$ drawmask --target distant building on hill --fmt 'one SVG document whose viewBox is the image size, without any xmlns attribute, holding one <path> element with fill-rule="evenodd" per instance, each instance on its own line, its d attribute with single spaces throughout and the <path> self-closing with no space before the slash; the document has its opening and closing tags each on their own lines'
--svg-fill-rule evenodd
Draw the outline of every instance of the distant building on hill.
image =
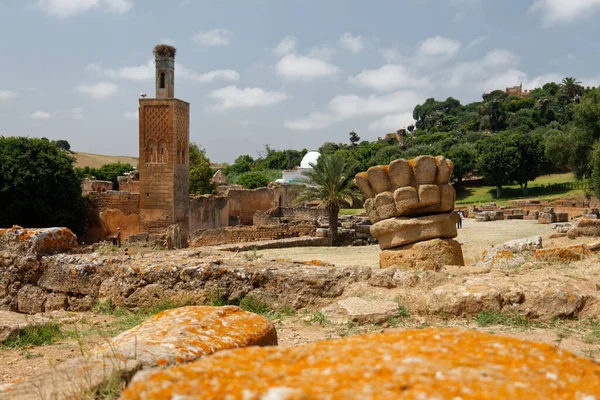
<svg viewBox="0 0 600 400">
<path fill-rule="evenodd" d="M 527 98 L 531 95 L 531 91 L 529 90 L 523 90 L 523 85 L 522 83 L 518 86 L 508 88 L 507 87 L 505 91 L 508 96 L 516 96 L 522 98 Z"/>
<path fill-rule="evenodd" d="M 284 170 L 282 175 L 282 179 L 278 180 L 278 182 L 289 183 L 301 183 L 306 181 L 309 179 L 303 174 L 310 171 L 311 171 L 318 160 L 320 153 L 316 151 L 309 151 L 303 158 L 301 162 L 299 167 L 292 170 Z"/>
</svg>

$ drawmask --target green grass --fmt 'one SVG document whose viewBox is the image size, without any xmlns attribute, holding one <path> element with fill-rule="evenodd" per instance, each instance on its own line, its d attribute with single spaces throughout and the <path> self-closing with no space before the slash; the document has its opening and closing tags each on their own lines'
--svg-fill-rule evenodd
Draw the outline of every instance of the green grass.
<svg viewBox="0 0 600 400">
<path fill-rule="evenodd" d="M 531 321 L 526 317 L 522 315 L 516 314 L 508 314 L 500 312 L 494 311 L 482 311 L 476 316 L 475 320 L 478 325 L 482 327 L 490 326 L 495 325 L 502 325 L 515 327 L 528 328 L 531 326 Z"/>
<path fill-rule="evenodd" d="M 317 323 L 323 326 L 329 324 L 329 322 L 325 316 L 322 312 L 316 312 L 312 314 L 310 319 L 307 323 L 310 325 Z"/>
<path fill-rule="evenodd" d="M 293 315 L 293 310 L 289 307 L 284 307 L 277 310 L 273 309 L 268 305 L 258 300 L 251 296 L 246 296 L 232 300 L 229 300 L 225 294 L 219 291 L 217 291 L 209 297 L 208 305 L 215 306 L 219 306 L 234 305 L 239 307 L 245 311 L 261 315 L 272 320 L 280 320 L 287 316 Z"/>
<path fill-rule="evenodd" d="M 353 215 L 365 213 L 365 212 L 364 208 L 360 208 L 356 209 L 341 209 L 339 213 L 339 215 Z"/>
<path fill-rule="evenodd" d="M 58 324 L 52 323 L 47 324 L 28 327 L 19 331 L 15 332 L 2 342 L 0 343 L 0 347 L 12 349 L 16 349 L 37 346 L 52 345 L 65 336 Z"/>
<path fill-rule="evenodd" d="M 547 175 L 539 177 L 534 181 L 528 184 L 528 194 L 524 196 L 519 185 L 509 185 L 503 186 L 501 199 L 496 198 L 496 188 L 493 186 L 487 186 L 471 187 L 463 185 L 457 189 L 457 204 L 470 204 L 496 202 L 499 205 L 508 205 L 512 200 L 534 198 L 542 200 L 552 200 L 569 196 L 581 196 L 585 195 L 585 191 L 580 189 L 576 190 L 559 189 L 547 186 L 563 183 L 572 182 L 576 181 L 573 173 L 565 173 L 563 174 L 557 174 Z"/>
</svg>

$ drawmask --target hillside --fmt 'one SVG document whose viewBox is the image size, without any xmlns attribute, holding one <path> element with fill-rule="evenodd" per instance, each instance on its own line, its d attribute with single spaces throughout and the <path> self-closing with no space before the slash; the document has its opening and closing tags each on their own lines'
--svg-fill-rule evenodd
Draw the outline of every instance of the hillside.
<svg viewBox="0 0 600 400">
<path fill-rule="evenodd" d="M 99 168 L 106 164 L 115 163 L 117 162 L 128 163 L 136 167 L 138 166 L 138 158 L 129 156 L 112 156 L 96 154 L 80 152 L 74 153 L 76 160 L 75 167 L 83 167 L 87 166 L 95 168 Z"/>
</svg>

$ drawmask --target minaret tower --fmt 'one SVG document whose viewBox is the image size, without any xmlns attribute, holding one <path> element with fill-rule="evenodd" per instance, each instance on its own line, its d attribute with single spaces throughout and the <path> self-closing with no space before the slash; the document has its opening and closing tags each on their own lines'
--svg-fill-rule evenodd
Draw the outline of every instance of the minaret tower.
<svg viewBox="0 0 600 400">
<path fill-rule="evenodd" d="M 156 98 L 139 98 L 139 160 L 140 182 L 140 226 L 142 230 L 154 234 L 163 234 L 171 225 L 178 225 L 183 245 L 187 239 L 189 223 L 189 103 L 174 98 L 174 65 L 176 50 L 173 46 L 160 44 L 154 48 L 156 71 Z"/>
</svg>

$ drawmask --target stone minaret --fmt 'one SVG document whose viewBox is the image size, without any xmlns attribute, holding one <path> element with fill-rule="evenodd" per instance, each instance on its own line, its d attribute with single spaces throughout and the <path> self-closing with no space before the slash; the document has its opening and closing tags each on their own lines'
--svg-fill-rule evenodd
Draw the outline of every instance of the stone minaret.
<svg viewBox="0 0 600 400">
<path fill-rule="evenodd" d="M 143 231 L 161 235 L 172 225 L 178 225 L 184 245 L 187 238 L 189 223 L 189 103 L 174 98 L 174 63 L 176 48 L 166 45 L 158 45 L 153 49 L 156 60 L 156 98 L 140 98 L 139 103 L 139 151 L 140 191 L 140 226 Z"/>
<path fill-rule="evenodd" d="M 174 98 L 174 68 L 176 48 L 168 45 L 157 45 L 154 49 L 156 72 L 156 99 Z"/>
</svg>

